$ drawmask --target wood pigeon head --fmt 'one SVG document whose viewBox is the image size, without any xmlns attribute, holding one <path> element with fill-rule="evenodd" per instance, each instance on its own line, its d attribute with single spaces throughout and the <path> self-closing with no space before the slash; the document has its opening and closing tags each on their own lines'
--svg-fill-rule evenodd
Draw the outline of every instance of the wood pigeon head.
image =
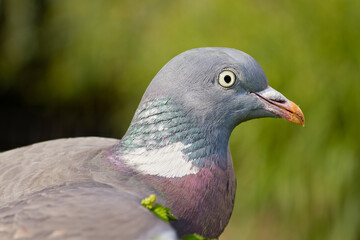
<svg viewBox="0 0 360 240">
<path fill-rule="evenodd" d="M 265 117 L 280 117 L 297 124 L 304 125 L 305 121 L 304 116 L 298 106 L 286 98 L 280 93 L 269 86 L 267 78 L 261 66 L 249 55 L 239 50 L 227 48 L 199 48 L 186 51 L 175 57 L 164 66 L 158 73 L 150 84 L 143 97 L 142 103 L 153 99 L 168 98 L 181 104 L 183 109 L 195 119 L 205 126 L 218 129 L 222 128 L 230 131 L 240 123 L 251 119 Z"/>
</svg>

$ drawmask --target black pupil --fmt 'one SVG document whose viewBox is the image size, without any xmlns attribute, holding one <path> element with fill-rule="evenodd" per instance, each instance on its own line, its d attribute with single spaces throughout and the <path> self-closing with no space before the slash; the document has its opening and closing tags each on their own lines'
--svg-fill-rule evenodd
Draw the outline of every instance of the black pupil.
<svg viewBox="0 0 360 240">
<path fill-rule="evenodd" d="M 231 76 L 227 75 L 224 77 L 224 81 L 229 84 L 231 81 Z"/>
</svg>

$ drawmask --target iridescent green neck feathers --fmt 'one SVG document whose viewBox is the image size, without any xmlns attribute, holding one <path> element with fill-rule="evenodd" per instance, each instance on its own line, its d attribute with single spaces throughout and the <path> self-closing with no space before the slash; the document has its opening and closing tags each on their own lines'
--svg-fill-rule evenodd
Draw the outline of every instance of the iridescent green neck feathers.
<svg viewBox="0 0 360 240">
<path fill-rule="evenodd" d="M 218 154 L 219 146 L 212 144 L 211 137 L 211 132 L 186 113 L 181 105 L 175 104 L 171 99 L 155 99 L 141 104 L 137 110 L 129 128 L 117 147 L 117 153 L 124 162 L 126 164 L 145 174 L 156 175 L 170 177 L 179 177 L 190 174 L 195 174 L 211 160 L 213 156 Z M 224 150 L 221 151 L 224 155 Z"/>
</svg>

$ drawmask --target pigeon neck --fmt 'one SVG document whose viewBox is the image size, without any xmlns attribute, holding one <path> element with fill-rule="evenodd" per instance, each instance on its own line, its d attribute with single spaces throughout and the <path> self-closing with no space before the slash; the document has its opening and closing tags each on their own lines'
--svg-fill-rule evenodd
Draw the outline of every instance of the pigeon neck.
<svg viewBox="0 0 360 240">
<path fill-rule="evenodd" d="M 225 170 L 227 166 L 228 142 L 230 134 L 225 131 L 217 130 L 200 124 L 182 109 L 180 105 L 176 104 L 168 99 L 155 99 L 141 104 L 136 112 L 128 130 L 117 146 L 116 151 L 117 156 L 127 165 L 144 174 L 156 175 L 166 177 L 181 177 L 190 174 L 196 174 L 204 167 L 208 167 L 214 164 Z"/>
</svg>

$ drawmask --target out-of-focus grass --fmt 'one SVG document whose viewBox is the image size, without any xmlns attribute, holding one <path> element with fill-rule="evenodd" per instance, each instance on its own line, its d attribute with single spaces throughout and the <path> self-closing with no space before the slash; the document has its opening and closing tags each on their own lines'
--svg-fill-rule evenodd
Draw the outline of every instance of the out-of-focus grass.
<svg viewBox="0 0 360 240">
<path fill-rule="evenodd" d="M 31 106 L 44 106 L 49 109 L 67 104 L 79 103 L 86 105 L 93 95 L 110 105 L 109 116 L 100 123 L 110 129 L 112 135 L 120 138 L 126 129 L 144 90 L 158 70 L 175 55 L 190 48 L 209 46 L 219 46 L 237 48 L 250 54 L 262 65 L 269 79 L 270 85 L 301 106 L 306 118 L 306 127 L 302 128 L 279 119 L 263 119 L 242 123 L 231 136 L 231 147 L 238 183 L 235 209 L 229 225 L 220 239 L 334 239 L 360 239 L 360 164 L 359 124 L 360 112 L 359 75 L 360 51 L 360 2 L 355 0 L 237 1 L 233 0 L 167 1 L 154 0 L 142 1 L 32 1 L 2 0 L 0 6 L 0 95 L 12 90 Z"/>
</svg>

